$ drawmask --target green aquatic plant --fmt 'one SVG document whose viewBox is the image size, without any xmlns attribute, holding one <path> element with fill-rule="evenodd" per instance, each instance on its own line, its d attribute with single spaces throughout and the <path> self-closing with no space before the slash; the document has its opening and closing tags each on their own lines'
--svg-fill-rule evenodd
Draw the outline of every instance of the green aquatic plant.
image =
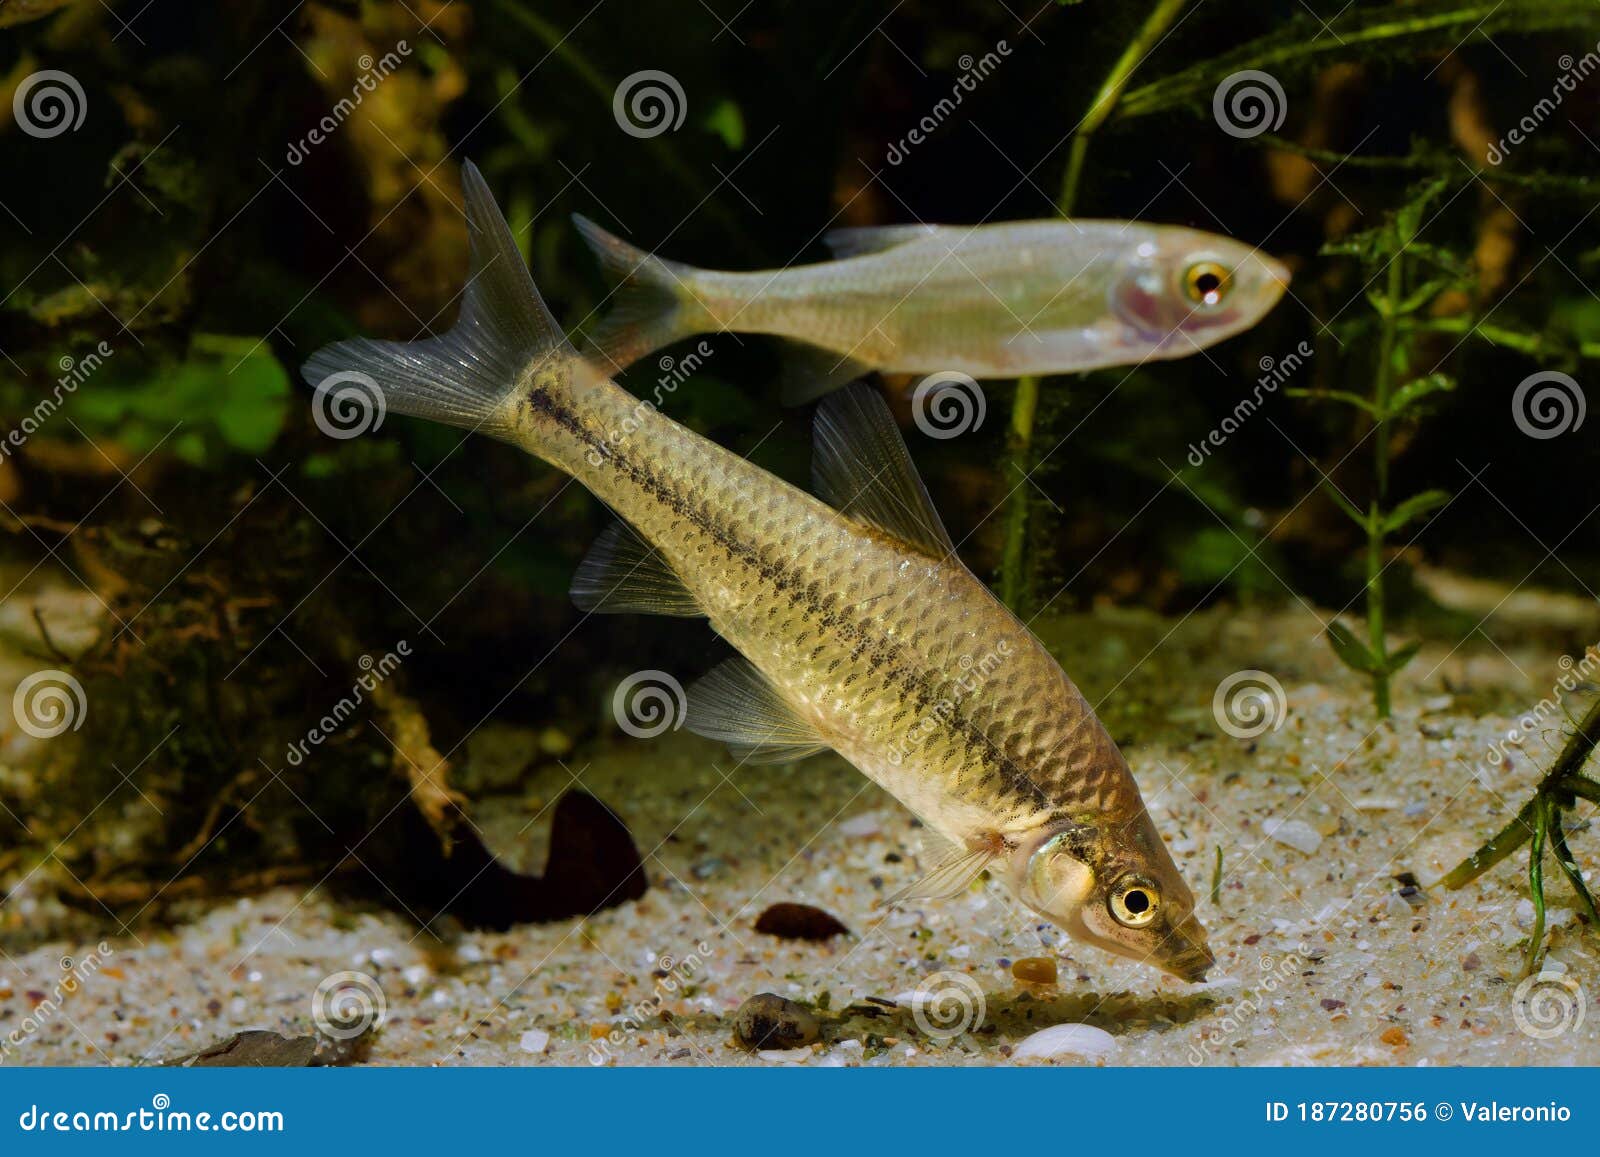
<svg viewBox="0 0 1600 1157">
<path fill-rule="evenodd" d="M 1441 886 L 1454 890 L 1465 886 L 1529 843 L 1528 890 L 1535 914 L 1524 962 L 1524 972 L 1532 975 L 1542 958 L 1547 908 L 1543 870 L 1547 843 L 1560 870 L 1573 889 L 1592 930 L 1600 928 L 1595 902 L 1566 838 L 1566 819 L 1582 799 L 1600 805 L 1600 782 L 1582 773 L 1600 740 L 1600 699 L 1594 701 L 1568 737 L 1554 763 L 1511 822 L 1439 881 Z"/>
<path fill-rule="evenodd" d="M 1376 314 L 1378 339 L 1370 394 L 1336 389 L 1287 389 L 1286 396 L 1349 405 L 1369 428 L 1373 481 L 1365 509 L 1354 501 L 1324 472 L 1319 485 L 1365 536 L 1364 596 L 1367 625 L 1366 640 L 1335 619 L 1325 627 L 1332 650 L 1345 665 L 1369 678 L 1377 718 L 1390 715 L 1392 677 L 1417 655 L 1420 639 L 1390 649 L 1386 627 L 1385 571 L 1390 537 L 1450 501 L 1449 492 L 1433 488 L 1390 502 L 1391 451 L 1397 423 L 1416 416 L 1418 404 L 1436 393 L 1455 389 L 1455 380 L 1443 372 L 1417 374 L 1418 357 L 1407 321 L 1431 304 L 1442 291 L 1462 285 L 1469 272 L 1451 252 L 1418 240 L 1426 211 L 1448 186 L 1443 179 L 1425 182 L 1382 225 L 1323 248 L 1323 255 L 1354 257 L 1360 264 L 1367 300 Z"/>
<path fill-rule="evenodd" d="M 1040 377 L 1026 376 L 1018 379 L 1008 431 L 1007 459 L 1014 482 L 1007 499 L 1004 542 L 999 581 L 1001 600 L 1015 611 L 1031 600 L 1026 548 L 1030 500 L 1028 480 L 1036 465 L 1032 459 L 1033 436 L 1040 407 Z M 1063 182 L 1056 206 L 1059 216 L 1070 217 L 1074 211 L 1085 158 L 1093 136 L 1112 113 L 1137 68 L 1163 38 L 1190 0 L 1159 0 L 1106 77 L 1086 113 L 1074 131 Z"/>
</svg>

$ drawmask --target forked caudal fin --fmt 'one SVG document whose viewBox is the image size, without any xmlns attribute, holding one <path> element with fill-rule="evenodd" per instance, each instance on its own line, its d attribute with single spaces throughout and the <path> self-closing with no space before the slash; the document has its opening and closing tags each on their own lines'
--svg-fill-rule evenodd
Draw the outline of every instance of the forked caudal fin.
<svg viewBox="0 0 1600 1157">
<path fill-rule="evenodd" d="M 574 225 L 600 263 L 608 281 L 615 285 L 610 309 L 589 337 L 598 355 L 595 361 L 610 372 L 619 372 L 643 356 L 674 341 L 710 327 L 710 320 L 695 302 L 687 284 L 697 271 L 690 266 L 657 257 L 619 238 L 582 215 L 573 214 Z"/>
<path fill-rule="evenodd" d="M 510 230 L 479 170 L 468 161 L 462 171 L 471 253 L 469 274 L 455 325 L 443 335 L 406 343 L 359 338 L 338 342 L 316 351 L 302 368 L 302 376 L 334 406 L 349 392 L 370 398 L 381 410 L 420 417 L 509 439 L 515 434 L 507 399 L 532 362 L 544 356 L 577 356 L 539 296 Z"/>
</svg>

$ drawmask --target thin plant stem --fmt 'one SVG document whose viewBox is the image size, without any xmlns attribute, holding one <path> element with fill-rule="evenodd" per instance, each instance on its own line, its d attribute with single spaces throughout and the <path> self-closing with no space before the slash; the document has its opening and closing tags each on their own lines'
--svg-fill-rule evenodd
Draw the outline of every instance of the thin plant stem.
<svg viewBox="0 0 1600 1157">
<path fill-rule="evenodd" d="M 1040 399 L 1040 377 L 1030 375 L 1017 379 L 1008 431 L 1007 458 L 1015 481 L 1007 499 L 1004 542 L 999 578 L 1000 598 L 1016 612 L 1030 600 L 1026 543 L 1029 517 L 1028 477 L 1033 467 L 1033 440 Z M 1084 163 L 1092 136 L 1111 114 L 1136 70 L 1173 24 L 1190 0 L 1159 0 L 1111 70 L 1075 132 L 1056 208 L 1059 216 L 1070 217 L 1075 209 Z"/>
</svg>

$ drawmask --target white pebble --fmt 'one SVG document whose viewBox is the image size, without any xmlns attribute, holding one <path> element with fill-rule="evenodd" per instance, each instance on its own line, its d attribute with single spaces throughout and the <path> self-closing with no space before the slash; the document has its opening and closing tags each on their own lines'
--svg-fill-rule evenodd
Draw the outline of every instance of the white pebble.
<svg viewBox="0 0 1600 1157">
<path fill-rule="evenodd" d="M 537 1029 L 522 1032 L 519 1042 L 521 1050 L 528 1053 L 541 1053 L 545 1051 L 550 1041 L 550 1036 L 548 1032 Z"/>
<path fill-rule="evenodd" d="M 836 829 L 843 835 L 853 838 L 860 838 L 875 835 L 882 829 L 879 814 L 875 811 L 870 811 L 849 818 L 839 823 Z"/>
<path fill-rule="evenodd" d="M 1317 851 L 1322 841 L 1322 836 L 1308 824 L 1299 820 L 1279 820 L 1270 818 L 1262 821 L 1261 827 L 1264 834 L 1276 841 L 1308 855 Z"/>
<path fill-rule="evenodd" d="M 1017 1045 L 1013 1053 L 1014 1060 L 1051 1058 L 1066 1055 L 1076 1055 L 1089 1060 L 1100 1060 L 1112 1054 L 1119 1047 L 1116 1039 L 1102 1029 L 1083 1024 L 1061 1024 L 1036 1032 Z"/>
</svg>

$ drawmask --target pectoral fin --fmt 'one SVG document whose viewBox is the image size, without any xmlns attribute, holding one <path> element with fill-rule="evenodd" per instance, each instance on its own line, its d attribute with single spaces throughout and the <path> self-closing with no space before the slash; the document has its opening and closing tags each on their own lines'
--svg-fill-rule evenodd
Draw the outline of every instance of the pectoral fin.
<svg viewBox="0 0 1600 1157">
<path fill-rule="evenodd" d="M 973 851 L 956 845 L 925 875 L 878 903 L 877 907 L 888 907 L 913 900 L 924 899 L 935 900 L 955 896 L 966 890 L 1000 854 L 992 847 L 986 844 Z"/>
<path fill-rule="evenodd" d="M 801 718 L 752 663 L 737 656 L 718 665 L 689 687 L 686 726 L 694 733 L 725 742 L 742 762 L 770 763 L 794 761 L 828 749 L 831 745 L 813 726 Z"/>
<path fill-rule="evenodd" d="M 828 232 L 823 237 L 823 241 L 838 260 L 885 251 L 907 243 L 936 236 L 943 227 L 927 224 L 902 224 L 886 226 L 842 228 Z"/>
</svg>

